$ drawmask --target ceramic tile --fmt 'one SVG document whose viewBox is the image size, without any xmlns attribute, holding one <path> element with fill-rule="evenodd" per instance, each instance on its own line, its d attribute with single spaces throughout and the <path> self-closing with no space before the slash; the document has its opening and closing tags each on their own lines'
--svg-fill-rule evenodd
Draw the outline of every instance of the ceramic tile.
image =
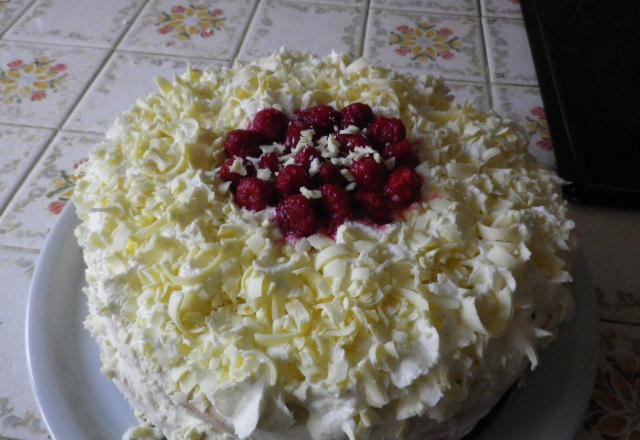
<svg viewBox="0 0 640 440">
<path fill-rule="evenodd" d="M 255 4 L 255 0 L 239 0 L 231 2 L 222 0 L 203 0 L 191 2 L 184 0 L 151 0 L 147 5 L 122 41 L 121 48 L 146 52 L 223 59 L 232 59 L 236 53 Z"/>
<path fill-rule="evenodd" d="M 481 10 L 482 15 L 486 16 L 511 18 L 522 19 L 522 14 L 520 6 L 520 0 L 480 0 Z"/>
<path fill-rule="evenodd" d="M 37 255 L 30 252 L 0 247 L 0 304 L 0 345 L 2 352 L 0 359 L 0 438 L 39 439 L 47 438 L 47 432 L 44 424 L 40 418 L 36 403 L 31 391 L 25 355 L 24 330 L 29 285 Z"/>
<path fill-rule="evenodd" d="M 592 397 L 585 415 L 583 429 L 588 432 L 587 436 L 578 438 L 592 438 L 614 440 L 628 440 L 637 439 L 640 434 L 640 411 L 638 390 L 640 390 L 640 326 L 618 325 L 606 323 L 600 323 L 600 349 L 597 372 Z"/>
<path fill-rule="evenodd" d="M 330 4 L 352 6 L 364 6 L 367 4 L 367 0 L 297 0 L 298 3 L 319 3 Z"/>
<path fill-rule="evenodd" d="M 446 84 L 457 103 L 461 104 L 466 101 L 472 105 L 473 107 L 483 111 L 487 111 L 491 108 L 487 86 L 485 84 L 475 83 L 470 83 L 447 81 Z"/>
<path fill-rule="evenodd" d="M 538 83 L 524 24 L 522 20 L 511 20 L 491 18 L 484 18 L 483 22 L 487 47 L 488 64 L 492 82 L 528 85 L 537 85 Z"/>
<path fill-rule="evenodd" d="M 60 124 L 84 90 L 107 54 L 107 50 L 72 47 L 34 45 L 0 41 L 0 122 L 14 123 L 50 127 L 56 127 Z"/>
<path fill-rule="evenodd" d="M 361 8 L 355 8 L 344 6 L 312 4 L 301 4 L 294 2 L 267 0 L 260 4 L 239 55 L 241 59 L 248 60 L 267 55 L 283 47 L 292 50 L 305 50 L 320 56 L 326 55 L 333 50 L 340 52 L 347 52 L 358 56 L 361 52 L 361 42 L 365 16 L 365 10 Z"/>
<path fill-rule="evenodd" d="M 117 52 L 105 67 L 90 89 L 85 95 L 69 119 L 65 127 L 82 131 L 104 132 L 111 126 L 117 115 L 131 106 L 137 98 L 142 97 L 156 90 L 154 78 L 161 75 L 170 80 L 175 75 L 185 72 L 189 64 L 197 68 L 209 68 L 214 66 L 227 65 L 226 61 L 202 60 L 179 58 L 162 55 L 153 55 L 125 52 Z"/>
<path fill-rule="evenodd" d="M 20 19 L 5 36 L 6 39 L 15 39 L 23 41 L 104 47 L 112 47 L 129 25 L 143 4 L 144 0 L 74 1 L 38 0 Z"/>
<path fill-rule="evenodd" d="M 640 253 L 640 235 L 636 232 L 640 222 L 640 211 L 617 209 L 610 207 L 597 207 L 572 205 L 570 213 L 576 224 L 577 236 L 580 249 L 585 259 L 597 292 L 601 318 L 623 322 L 640 324 L 640 259 L 636 258 Z M 607 234 L 603 240 L 603 232 Z"/>
<path fill-rule="evenodd" d="M 89 150 L 101 139 L 99 135 L 60 132 L 52 142 L 26 181 L 7 208 L 0 220 L 0 244 L 5 245 L 35 249 L 40 249 L 49 230 L 71 196 L 75 185 L 75 180 L 73 176 L 74 169 L 87 157 Z"/>
<path fill-rule="evenodd" d="M 45 129 L 23 127 L 0 125 L 0 213 L 16 190 L 21 180 L 31 167 L 35 159 L 42 151 L 53 134 L 53 130 Z"/>
<path fill-rule="evenodd" d="M 370 14 L 365 42 L 365 54 L 373 63 L 390 66 L 395 69 L 419 74 L 428 73 L 456 80 L 484 82 L 486 80 L 480 23 L 477 17 L 445 15 L 436 15 L 379 9 L 373 9 Z"/>
<path fill-rule="evenodd" d="M 516 122 L 520 127 L 530 137 L 529 150 L 540 162 L 550 167 L 555 167 L 555 159 L 546 116 L 538 87 L 528 87 L 492 85 L 492 93 L 494 108 L 499 114 Z"/>
<path fill-rule="evenodd" d="M 0 0 L 0 35 L 12 24 L 15 19 L 19 17 L 22 12 L 26 9 L 31 2 L 31 0 Z"/>
<path fill-rule="evenodd" d="M 381 8 L 422 11 L 452 14 L 478 15 L 477 0 L 372 0 L 371 5 L 374 8 Z"/>
</svg>

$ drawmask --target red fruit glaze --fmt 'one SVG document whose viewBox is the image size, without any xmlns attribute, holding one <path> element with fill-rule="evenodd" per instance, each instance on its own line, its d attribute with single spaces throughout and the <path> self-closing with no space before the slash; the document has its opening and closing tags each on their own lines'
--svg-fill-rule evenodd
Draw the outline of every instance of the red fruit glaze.
<svg viewBox="0 0 640 440">
<path fill-rule="evenodd" d="M 368 134 L 370 138 L 381 146 L 398 142 L 405 138 L 406 134 L 406 130 L 404 125 L 400 119 L 396 118 L 389 118 L 381 116 L 375 119 L 368 127 Z"/>
<path fill-rule="evenodd" d="M 334 126 L 340 126 L 340 113 L 338 112 L 332 107 L 328 105 L 318 105 L 313 107 L 296 112 L 295 116 L 296 120 L 312 126 L 316 133 L 320 135 L 324 135 L 328 134 L 334 130 Z"/>
<path fill-rule="evenodd" d="M 351 125 L 357 126 L 361 129 L 365 128 L 373 119 L 373 111 L 369 105 L 361 103 L 352 103 L 341 110 L 342 122 L 342 127 L 345 128 Z"/>
<path fill-rule="evenodd" d="M 287 195 L 297 193 L 302 186 L 309 187 L 311 186 L 311 179 L 305 169 L 298 165 L 288 165 L 282 169 L 276 178 L 276 187 L 282 194 Z"/>
<path fill-rule="evenodd" d="M 331 226 L 336 227 L 342 224 L 352 216 L 351 204 L 347 192 L 340 186 L 330 183 L 321 185 L 320 189 L 322 196 L 323 205 L 329 214 Z"/>
<path fill-rule="evenodd" d="M 229 132 L 224 143 L 224 148 L 227 156 L 230 157 L 236 156 L 244 158 L 245 157 L 258 157 L 262 151 L 259 148 L 262 142 L 262 136 L 258 132 L 251 130 L 242 130 L 240 129 Z"/>
<path fill-rule="evenodd" d="M 386 169 L 383 163 L 376 162 L 372 156 L 365 156 L 352 163 L 349 168 L 349 170 L 354 177 L 359 188 L 370 190 L 380 189 L 384 186 L 386 174 Z"/>
<path fill-rule="evenodd" d="M 341 145 L 341 153 L 345 156 L 351 151 L 358 147 L 365 147 L 370 144 L 366 136 L 360 133 L 355 134 L 339 134 L 335 137 Z"/>
<path fill-rule="evenodd" d="M 418 165 L 419 161 L 417 156 L 413 149 L 413 147 L 407 139 L 404 139 L 399 142 L 388 145 L 385 147 L 382 154 L 385 159 L 394 158 L 396 159 L 395 166 L 401 166 L 405 165 L 407 166 L 414 167 Z"/>
<path fill-rule="evenodd" d="M 382 192 L 359 189 L 354 192 L 353 196 L 353 200 L 360 212 L 362 214 L 377 223 L 387 223 L 389 220 L 389 208 L 387 205 L 386 198 Z"/>
<path fill-rule="evenodd" d="M 255 168 L 249 163 L 245 160 L 243 160 L 243 164 L 247 172 L 244 176 L 238 173 L 230 171 L 230 168 L 235 160 L 235 158 L 227 158 L 220 170 L 220 176 L 221 180 L 226 181 L 230 181 L 236 183 L 242 178 L 255 175 Z"/>
<path fill-rule="evenodd" d="M 329 162 L 322 163 L 318 172 L 316 175 L 316 179 L 321 183 L 333 183 L 339 185 L 344 185 L 344 180 L 340 172 L 339 168 L 335 165 Z"/>
<path fill-rule="evenodd" d="M 405 206 L 415 201 L 418 196 L 420 188 L 420 181 L 416 173 L 410 167 L 401 167 L 395 169 L 388 178 L 384 188 L 384 193 L 393 205 L 400 207 Z"/>
<path fill-rule="evenodd" d="M 279 110 L 272 108 L 259 110 L 250 124 L 249 128 L 260 133 L 266 142 L 283 142 L 287 130 L 287 126 L 289 122 L 287 116 Z"/>
<path fill-rule="evenodd" d="M 305 237 L 315 233 L 318 229 L 318 222 L 316 213 L 312 201 L 301 195 L 298 194 L 294 195 L 289 195 L 284 198 L 276 208 L 276 221 L 281 231 L 286 235 L 293 235 L 299 237 Z"/>
<path fill-rule="evenodd" d="M 279 157 L 278 153 L 274 152 L 270 152 L 262 155 L 259 160 L 258 164 L 260 168 L 266 168 L 274 172 L 278 170 L 280 165 L 279 161 Z"/>
<path fill-rule="evenodd" d="M 317 148 L 313 147 L 305 147 L 296 154 L 295 158 L 295 162 L 300 165 L 308 171 L 311 161 L 315 158 L 320 157 L 320 152 Z"/>
<path fill-rule="evenodd" d="M 269 203 L 273 195 L 273 187 L 272 183 L 253 177 L 243 177 L 239 182 L 235 194 L 235 201 L 240 206 L 251 210 L 258 211 L 265 209 Z"/>
<path fill-rule="evenodd" d="M 292 123 L 287 128 L 285 140 L 284 145 L 287 152 L 288 152 L 296 146 L 300 138 L 300 132 L 309 128 L 309 127 L 301 123 Z"/>
</svg>

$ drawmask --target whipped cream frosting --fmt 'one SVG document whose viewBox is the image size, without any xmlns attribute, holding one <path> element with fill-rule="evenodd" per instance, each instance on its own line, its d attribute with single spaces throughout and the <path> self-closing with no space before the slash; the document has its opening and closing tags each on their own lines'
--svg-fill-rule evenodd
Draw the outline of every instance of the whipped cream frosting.
<svg viewBox="0 0 640 440">
<path fill-rule="evenodd" d="M 89 315 L 85 323 L 100 345 L 104 371 L 126 395 L 143 426 L 130 429 L 124 438 L 190 438 L 319 439 L 415 438 L 424 433 L 459 439 L 485 414 L 528 365 L 537 366 L 537 350 L 553 340 L 559 323 L 571 315 L 573 302 L 565 283 L 571 280 L 566 264 L 572 245 L 571 228 L 560 192 L 561 180 L 528 155 L 525 139 L 508 121 L 454 102 L 440 79 L 404 75 L 335 53 L 319 60 L 306 53 L 281 52 L 246 65 L 203 71 L 192 68 L 173 82 L 158 78 L 158 91 L 140 100 L 118 119 L 81 169 L 74 199 L 82 224 L 75 230 L 87 264 Z M 228 131 L 244 127 L 258 110 L 272 106 L 291 114 L 294 110 L 323 102 L 341 108 L 352 102 L 367 102 L 377 114 L 401 118 L 422 162 L 416 170 L 424 178 L 423 199 L 391 224 L 376 228 L 352 221 L 339 226 L 334 239 L 320 234 L 285 242 L 272 218 L 273 208 L 256 213 L 239 208 L 217 172 L 225 158 L 222 145 Z"/>
</svg>

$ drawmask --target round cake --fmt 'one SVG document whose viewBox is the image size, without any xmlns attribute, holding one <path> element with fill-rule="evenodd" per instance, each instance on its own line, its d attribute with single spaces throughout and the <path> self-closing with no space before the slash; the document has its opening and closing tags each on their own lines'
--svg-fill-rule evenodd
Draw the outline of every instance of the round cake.
<svg viewBox="0 0 640 440">
<path fill-rule="evenodd" d="M 567 287 L 573 228 L 560 192 L 562 181 L 528 155 L 525 139 L 513 125 L 496 115 L 454 103 L 441 79 L 404 75 L 338 54 L 319 59 L 308 54 L 281 52 L 255 62 L 206 72 L 191 68 L 173 82 L 157 79 L 158 91 L 140 100 L 119 118 L 79 171 L 74 200 L 81 223 L 75 231 L 85 257 L 89 313 L 85 324 L 100 346 L 103 369 L 129 401 L 141 425 L 127 431 L 125 438 L 210 439 L 459 439 L 469 432 L 529 367 L 536 368 L 538 350 L 554 339 L 560 323 L 571 315 L 574 303 Z"/>
</svg>

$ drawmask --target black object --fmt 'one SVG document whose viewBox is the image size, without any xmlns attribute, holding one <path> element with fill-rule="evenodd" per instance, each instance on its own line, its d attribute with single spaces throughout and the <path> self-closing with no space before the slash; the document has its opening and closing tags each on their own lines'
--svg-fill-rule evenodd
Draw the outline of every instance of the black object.
<svg viewBox="0 0 640 440">
<path fill-rule="evenodd" d="M 615 203 L 640 203 L 640 0 L 520 0 L 552 138 L 560 175 L 569 182 L 568 196 L 578 201 L 591 201 Z"/>
</svg>

